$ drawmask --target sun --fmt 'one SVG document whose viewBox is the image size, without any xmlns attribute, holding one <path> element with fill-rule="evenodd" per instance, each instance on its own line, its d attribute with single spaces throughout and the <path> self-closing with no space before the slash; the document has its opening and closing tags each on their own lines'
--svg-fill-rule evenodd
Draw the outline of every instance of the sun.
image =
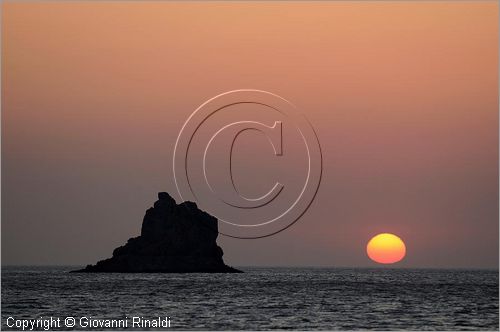
<svg viewBox="0 0 500 332">
<path fill-rule="evenodd" d="M 392 264 L 401 261 L 405 257 L 406 253 L 406 248 L 405 244 L 402 239 L 397 236 L 393 234 L 387 233 L 382 233 L 373 237 L 368 243 L 366 248 L 369 258 L 378 263 L 385 264 Z"/>
</svg>

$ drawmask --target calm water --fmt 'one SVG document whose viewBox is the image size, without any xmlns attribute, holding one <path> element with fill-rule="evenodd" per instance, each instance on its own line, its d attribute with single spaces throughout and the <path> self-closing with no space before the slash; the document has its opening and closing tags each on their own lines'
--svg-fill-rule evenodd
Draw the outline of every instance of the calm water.
<svg viewBox="0 0 500 332">
<path fill-rule="evenodd" d="M 344 269 L 269 268 L 244 268 L 245 274 L 69 274 L 70 267 L 3 267 L 2 272 L 2 329 L 6 329 L 6 319 L 10 316 L 16 318 L 67 317 L 121 318 L 139 316 L 151 319 L 160 316 L 170 316 L 171 328 L 184 329 L 382 329 L 447 330 L 478 329 L 499 330 L 498 271 L 470 270 Z"/>
</svg>

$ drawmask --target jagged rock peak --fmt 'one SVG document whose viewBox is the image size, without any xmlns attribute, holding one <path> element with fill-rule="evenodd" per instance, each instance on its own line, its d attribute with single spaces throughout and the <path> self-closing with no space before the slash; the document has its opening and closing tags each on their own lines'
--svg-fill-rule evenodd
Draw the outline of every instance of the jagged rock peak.
<svg viewBox="0 0 500 332">
<path fill-rule="evenodd" d="M 196 204 L 192 202 L 184 202 L 177 205 L 175 201 L 167 192 L 160 192 L 154 205 L 146 211 L 143 221 L 140 236 L 129 239 L 126 244 L 115 249 L 111 258 L 100 261 L 95 265 L 89 265 L 84 269 L 74 272 L 241 272 L 224 264 L 223 259 L 223 252 L 216 242 L 218 231 L 216 218 L 197 208 Z"/>
</svg>

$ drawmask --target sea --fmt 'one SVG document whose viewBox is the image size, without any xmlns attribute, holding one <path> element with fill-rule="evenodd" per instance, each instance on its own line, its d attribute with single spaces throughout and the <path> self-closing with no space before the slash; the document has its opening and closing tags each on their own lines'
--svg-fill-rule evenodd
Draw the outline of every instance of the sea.
<svg viewBox="0 0 500 332">
<path fill-rule="evenodd" d="M 240 274 L 114 274 L 68 273 L 79 267 L 2 267 L 1 284 L 1 312 L 2 330 L 29 330 L 32 325 L 37 330 L 65 330 L 69 329 L 90 330 L 142 330 L 155 329 L 170 330 L 272 330 L 276 329 L 313 330 L 499 330 L 499 270 L 355 268 L 241 268 L 244 272 Z"/>
</svg>

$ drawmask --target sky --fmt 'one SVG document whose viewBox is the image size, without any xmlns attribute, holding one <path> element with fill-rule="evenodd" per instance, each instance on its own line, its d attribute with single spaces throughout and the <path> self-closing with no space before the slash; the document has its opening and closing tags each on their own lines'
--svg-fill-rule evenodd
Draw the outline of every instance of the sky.
<svg viewBox="0 0 500 332">
<path fill-rule="evenodd" d="M 376 266 L 367 256 L 365 246 L 372 236 L 384 232 L 397 234 L 406 243 L 407 255 L 396 267 L 498 268 L 499 230 L 498 200 L 498 5 L 497 1 L 395 2 L 113 2 L 2 2 L 2 105 L 1 215 L 2 265 L 86 265 L 111 256 L 112 250 L 139 234 L 144 211 L 155 203 L 157 192 L 167 191 L 180 202 L 173 178 L 172 161 L 176 137 L 190 114 L 208 99 L 230 90 L 250 88 L 272 92 L 291 101 L 313 126 L 323 150 L 323 176 L 318 192 L 309 209 L 294 225 L 275 236 L 247 241 L 219 235 L 218 242 L 224 250 L 226 264 L 240 266 Z M 269 143 L 248 133 L 239 140 L 235 164 L 238 187 L 252 197 L 274 182 L 273 175 L 293 176 L 293 168 L 283 167 L 269 151 Z"/>
</svg>

